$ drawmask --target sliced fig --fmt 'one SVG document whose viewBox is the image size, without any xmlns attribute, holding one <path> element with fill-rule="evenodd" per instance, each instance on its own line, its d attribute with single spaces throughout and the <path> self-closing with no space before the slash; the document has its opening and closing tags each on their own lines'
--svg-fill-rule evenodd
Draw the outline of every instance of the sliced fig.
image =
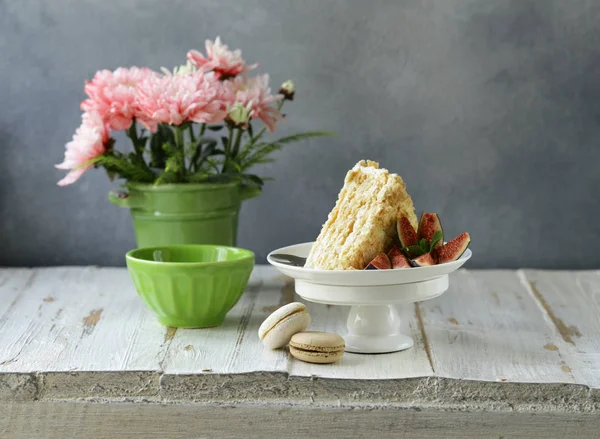
<svg viewBox="0 0 600 439">
<path fill-rule="evenodd" d="M 380 253 L 367 265 L 366 270 L 378 270 L 391 269 L 391 263 L 389 257 L 384 253 Z"/>
<path fill-rule="evenodd" d="M 420 219 L 417 235 L 417 241 L 419 241 L 426 238 L 427 242 L 431 242 L 434 236 L 437 231 L 442 231 L 442 238 L 435 246 L 436 248 L 442 245 L 443 241 L 443 233 L 441 223 L 437 214 L 433 213 L 423 213 Z"/>
<path fill-rule="evenodd" d="M 434 257 L 438 264 L 454 261 L 461 257 L 466 250 L 470 243 L 470 236 L 466 231 L 449 242 L 440 247 L 436 248 L 434 251 Z"/>
<path fill-rule="evenodd" d="M 426 253 L 413 259 L 410 262 L 413 267 L 421 267 L 434 265 L 436 264 L 435 260 L 432 256 L 431 253 Z"/>
<path fill-rule="evenodd" d="M 395 246 L 387 253 L 391 263 L 391 267 L 394 269 L 401 268 L 407 268 L 411 267 L 409 261 L 398 246 Z"/>
<path fill-rule="evenodd" d="M 397 223 L 397 231 L 400 242 L 401 247 L 405 247 L 412 246 L 417 244 L 417 234 L 414 228 L 406 216 L 402 216 Z"/>
</svg>

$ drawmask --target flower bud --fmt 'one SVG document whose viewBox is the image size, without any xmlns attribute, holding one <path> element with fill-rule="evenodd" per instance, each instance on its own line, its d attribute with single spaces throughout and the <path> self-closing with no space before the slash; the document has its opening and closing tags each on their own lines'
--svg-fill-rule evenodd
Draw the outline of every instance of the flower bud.
<svg viewBox="0 0 600 439">
<path fill-rule="evenodd" d="M 184 75 L 195 72 L 198 69 L 188 60 L 186 64 L 178 66 L 179 67 L 174 67 L 172 72 L 167 69 L 168 68 L 162 67 L 161 66 L 161 70 L 165 75 L 170 76 Z"/>
<path fill-rule="evenodd" d="M 279 90 L 279 93 L 283 95 L 285 100 L 293 100 L 295 92 L 295 85 L 292 80 L 286 80 L 281 86 Z"/>
<path fill-rule="evenodd" d="M 228 112 L 226 120 L 229 125 L 236 127 L 241 127 L 245 129 L 247 128 L 250 119 L 251 105 L 250 103 L 246 108 L 240 103 L 236 103 L 231 106 Z"/>
</svg>

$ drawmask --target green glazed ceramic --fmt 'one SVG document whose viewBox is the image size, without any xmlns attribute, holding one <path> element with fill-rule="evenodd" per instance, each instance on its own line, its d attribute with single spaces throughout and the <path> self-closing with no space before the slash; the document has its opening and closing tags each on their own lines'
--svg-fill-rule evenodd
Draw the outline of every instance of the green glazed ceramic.
<svg viewBox="0 0 600 439">
<path fill-rule="evenodd" d="M 162 325 L 186 328 L 199 328 L 217 326 L 223 322 L 226 314 L 237 302 L 245 289 L 254 265 L 254 255 L 251 251 L 233 247 L 206 245 L 174 245 L 143 248 L 129 251 L 126 255 L 126 263 L 137 292 L 148 307 L 155 312 Z"/>
<path fill-rule="evenodd" d="M 238 183 L 214 184 L 169 184 L 161 185 L 130 183 L 127 186 L 127 193 L 117 194 L 109 192 L 109 199 L 113 204 L 130 209 L 138 247 L 148 247 L 179 244 L 209 244 L 235 246 L 237 239 L 238 216 L 242 201 L 257 196 L 260 192 L 255 189 L 242 188 Z"/>
</svg>

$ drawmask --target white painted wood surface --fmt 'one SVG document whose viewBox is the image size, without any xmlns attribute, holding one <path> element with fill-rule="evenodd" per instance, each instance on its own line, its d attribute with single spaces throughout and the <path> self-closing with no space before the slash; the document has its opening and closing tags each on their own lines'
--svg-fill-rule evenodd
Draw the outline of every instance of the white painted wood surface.
<svg viewBox="0 0 600 439">
<path fill-rule="evenodd" d="M 415 347 L 405 352 L 381 355 L 346 354 L 340 363 L 331 365 L 312 365 L 293 359 L 284 351 L 270 351 L 263 348 L 257 336 L 258 326 L 271 311 L 297 298 L 289 281 L 270 267 L 258 266 L 245 293 L 221 327 L 201 330 L 177 330 L 161 326 L 138 298 L 126 270 L 118 268 L 76 268 L 0 269 L 0 373 L 99 372 L 152 372 L 158 375 L 207 375 L 260 373 L 281 373 L 291 377 L 318 377 L 322 379 L 395 380 L 409 378 L 443 378 L 501 383 L 572 384 L 600 389 L 600 272 L 488 271 L 459 271 L 452 276 L 450 290 L 439 298 L 401 309 L 405 330 L 415 338 Z M 307 304 L 313 318 L 313 329 L 344 333 L 347 308 Z"/>
<path fill-rule="evenodd" d="M 527 289 L 536 300 L 549 325 L 553 328 L 557 347 L 561 357 L 562 368 L 573 376 L 575 382 L 595 388 L 600 387 L 600 272 L 596 271 L 574 272 L 545 272 L 525 270 L 520 275 Z"/>
<path fill-rule="evenodd" d="M 201 330 L 189 329 L 177 329 L 163 364 L 163 371 L 168 374 L 223 373 L 241 373 L 258 371 L 275 372 L 287 372 L 287 353 L 282 350 L 273 351 L 262 349 L 257 335 L 260 324 L 269 315 L 271 307 L 278 307 L 284 282 L 269 278 L 270 272 L 264 277 L 264 267 L 257 267 L 246 291 L 234 308 L 229 312 L 223 326 Z"/>
<path fill-rule="evenodd" d="M 290 361 L 290 376 L 315 376 L 342 379 L 397 379 L 433 376 L 433 370 L 428 359 L 413 304 L 400 308 L 400 313 L 403 333 L 412 336 L 415 341 L 415 347 L 404 351 L 382 355 L 380 354 L 370 355 L 346 353 L 339 362 L 334 364 L 318 365 L 306 363 L 292 359 Z M 346 330 L 346 320 L 350 307 L 325 305 L 308 302 L 306 304 L 313 320 L 311 329 L 316 330 L 344 334 Z M 300 299 L 296 295 L 296 301 Z"/>
<path fill-rule="evenodd" d="M 126 271 L 122 269 L 89 267 L 85 268 L 44 268 L 32 270 L 30 281 L 22 290 L 12 307 L 6 311 L 0 322 L 0 372 L 110 371 L 121 370 L 158 370 L 160 362 L 164 356 L 166 328 L 158 326 L 151 313 L 142 307 Z M 4 297 L 3 289 L 0 296 Z"/>
<path fill-rule="evenodd" d="M 436 376 L 452 378 L 459 377 L 470 380 L 536 383 L 575 383 L 572 373 L 562 370 L 561 357 L 558 349 L 559 341 L 533 298 L 528 293 L 515 271 L 482 271 L 474 272 L 459 270 L 451 280 L 449 290 L 439 298 L 419 304 L 428 338 Z"/>
</svg>

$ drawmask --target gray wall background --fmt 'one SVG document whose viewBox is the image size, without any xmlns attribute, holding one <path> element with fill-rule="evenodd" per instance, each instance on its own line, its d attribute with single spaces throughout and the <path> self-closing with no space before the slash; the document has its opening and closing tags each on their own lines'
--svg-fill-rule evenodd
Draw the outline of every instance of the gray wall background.
<svg viewBox="0 0 600 439">
<path fill-rule="evenodd" d="M 440 212 L 447 235 L 470 231 L 474 256 L 470 267 L 599 268 L 600 210 L 597 193 L 600 186 L 600 2 L 594 0 L 429 0 L 400 1 L 266 0 L 175 1 L 147 0 L 0 0 L 0 265 L 124 265 L 124 253 L 135 245 L 128 212 L 109 205 L 105 194 L 118 185 L 109 183 L 103 171 L 90 171 L 75 185 L 63 189 L 54 185 L 64 173 L 54 169 L 79 122 L 83 83 L 99 69 L 133 65 L 170 66 L 182 63 L 189 48 L 203 49 L 204 40 L 219 35 L 232 47 L 241 47 L 248 62 L 260 61 L 262 72 L 270 72 L 274 88 L 289 77 L 297 81 L 297 100 L 285 110 L 289 118 L 278 134 L 309 130 L 332 130 L 339 136 L 293 145 L 278 155 L 277 163 L 256 170 L 278 179 L 268 184 L 263 195 L 243 205 L 239 245 L 255 250 L 260 262 L 271 249 L 314 239 L 335 200 L 346 171 L 360 159 L 369 158 L 402 175 L 419 211 Z"/>
</svg>

